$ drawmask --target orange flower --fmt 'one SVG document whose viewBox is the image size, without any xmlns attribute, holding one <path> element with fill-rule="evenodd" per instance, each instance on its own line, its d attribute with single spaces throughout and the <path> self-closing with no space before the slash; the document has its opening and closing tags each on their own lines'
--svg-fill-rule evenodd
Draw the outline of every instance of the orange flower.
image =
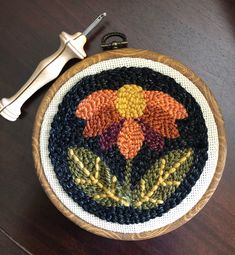
<svg viewBox="0 0 235 255">
<path fill-rule="evenodd" d="M 164 137 L 169 138 L 176 138 L 180 136 L 175 119 L 185 119 L 188 115 L 183 105 L 167 94 L 160 91 L 144 91 L 141 87 L 134 84 L 126 84 L 116 91 L 110 90 L 100 90 L 93 93 L 81 101 L 76 110 L 76 116 L 86 120 L 86 126 L 83 132 L 84 137 L 89 137 L 100 136 L 101 149 L 108 149 L 117 143 L 120 153 L 127 159 L 131 159 L 135 157 L 142 146 L 144 141 L 148 144 L 150 148 L 158 151 L 162 149 L 164 145 Z"/>
</svg>

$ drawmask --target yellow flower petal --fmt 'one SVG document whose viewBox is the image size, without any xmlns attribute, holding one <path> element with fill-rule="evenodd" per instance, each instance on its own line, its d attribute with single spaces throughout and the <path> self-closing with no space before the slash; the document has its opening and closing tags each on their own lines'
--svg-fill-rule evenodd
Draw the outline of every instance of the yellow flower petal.
<svg viewBox="0 0 235 255">
<path fill-rule="evenodd" d="M 132 84 L 127 84 L 123 86 L 117 91 L 116 108 L 120 115 L 125 118 L 137 118 L 142 116 L 144 112 L 144 110 L 146 106 L 146 102 L 144 96 L 142 87 Z"/>
</svg>

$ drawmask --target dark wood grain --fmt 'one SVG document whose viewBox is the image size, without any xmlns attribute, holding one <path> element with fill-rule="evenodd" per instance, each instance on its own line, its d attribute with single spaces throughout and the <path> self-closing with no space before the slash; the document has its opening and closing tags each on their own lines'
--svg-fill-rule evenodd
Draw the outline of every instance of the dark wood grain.
<svg viewBox="0 0 235 255">
<path fill-rule="evenodd" d="M 23 247 L 10 237 L 8 235 L 4 230 L 0 229 L 0 248 L 1 254 L 18 255 L 25 255 L 30 254 L 27 250 L 23 249 L 25 248 Z"/>
<path fill-rule="evenodd" d="M 142 1 L 138 0 L 83 1 L 77 0 L 59 1 L 33 0 L 16 0 L 14 1 L 0 1 L 0 97 L 12 95 L 27 79 L 39 61 L 53 52 L 59 45 L 58 34 L 63 30 L 71 33 L 84 29 L 94 17 L 105 10 L 109 15 L 105 21 L 96 32 L 92 34 L 86 48 L 87 53 L 91 55 L 100 51 L 99 43 L 100 39 L 106 32 L 117 31 L 123 32 L 128 36 L 129 46 L 137 48 L 144 48 L 163 53 L 179 60 L 194 70 L 209 86 L 217 98 L 224 116 L 229 145 L 226 167 L 218 189 L 204 209 L 191 221 L 172 233 L 148 241 L 128 242 L 115 241 L 96 236 L 81 229 L 67 219 L 53 206 L 44 193 L 36 176 L 32 160 L 31 137 L 35 114 L 40 101 L 48 87 L 44 88 L 25 104 L 23 109 L 24 113 L 21 119 L 13 124 L 1 118 L 0 125 L 0 226 L 18 242 L 33 254 L 109 254 L 111 250 L 113 254 L 212 254 L 235 254 L 235 198 L 234 193 L 235 171 L 235 135 L 234 115 L 235 105 L 235 1 L 229 0 L 167 0 L 163 1 L 157 0 Z"/>
</svg>

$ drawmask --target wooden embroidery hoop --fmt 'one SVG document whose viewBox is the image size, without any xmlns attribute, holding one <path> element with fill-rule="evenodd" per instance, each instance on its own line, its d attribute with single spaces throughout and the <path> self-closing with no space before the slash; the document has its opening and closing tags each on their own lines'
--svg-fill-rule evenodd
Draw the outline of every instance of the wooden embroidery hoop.
<svg viewBox="0 0 235 255">
<path fill-rule="evenodd" d="M 32 139 L 33 153 L 36 171 L 41 184 L 52 203 L 69 219 L 82 228 L 95 234 L 109 238 L 123 240 L 139 240 L 151 238 L 165 234 L 179 227 L 188 221 L 202 209 L 215 191 L 223 172 L 227 151 L 227 144 L 223 118 L 216 100 L 207 86 L 199 77 L 183 64 L 167 56 L 146 50 L 127 48 L 121 49 L 103 52 L 92 56 L 75 65 L 58 78 L 46 94 L 40 105 L 36 116 L 35 121 Z M 138 233 L 124 233 L 114 232 L 97 227 L 86 222 L 70 211 L 56 196 L 46 178 L 42 165 L 40 153 L 40 130 L 44 115 L 52 99 L 61 86 L 78 72 L 80 72 L 89 66 L 104 60 L 112 59 L 121 57 L 135 57 L 148 59 L 162 63 L 171 67 L 178 71 L 194 83 L 205 97 L 213 113 L 218 130 L 219 146 L 219 150 L 218 161 L 215 173 L 209 187 L 198 203 L 187 213 L 182 217 L 176 221 L 164 227 L 150 231 Z"/>
</svg>

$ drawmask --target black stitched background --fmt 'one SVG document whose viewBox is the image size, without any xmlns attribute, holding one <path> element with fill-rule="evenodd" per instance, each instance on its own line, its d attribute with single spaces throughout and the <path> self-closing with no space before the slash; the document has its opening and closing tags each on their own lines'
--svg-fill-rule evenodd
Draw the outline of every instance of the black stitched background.
<svg viewBox="0 0 235 255">
<path fill-rule="evenodd" d="M 49 142 L 49 151 L 54 170 L 60 183 L 65 191 L 85 210 L 105 220 L 125 224 L 129 224 L 143 222 L 161 215 L 177 205 L 187 196 L 200 176 L 207 159 L 208 142 L 207 135 L 207 131 L 200 107 L 192 96 L 171 78 L 147 68 L 128 68 L 125 67 L 101 72 L 101 73 L 85 77 L 79 82 L 67 93 L 59 107 L 51 126 Z M 164 149 L 159 153 L 157 153 L 144 144 L 138 154 L 133 160 L 132 181 L 133 188 L 143 175 L 157 159 L 169 151 L 177 149 L 192 148 L 194 152 L 194 157 L 192 166 L 185 179 L 170 198 L 166 200 L 164 204 L 160 205 L 148 210 L 137 209 L 132 207 L 105 207 L 97 203 L 87 196 L 79 187 L 74 184 L 68 165 L 67 157 L 68 148 L 72 146 L 87 148 L 100 157 L 108 166 L 114 175 L 121 181 L 123 180 L 126 161 L 119 151 L 116 146 L 107 151 L 100 150 L 99 137 L 88 138 L 84 138 L 82 134 L 85 126 L 85 121 L 74 116 L 75 110 L 80 101 L 95 91 L 103 89 L 109 89 L 116 90 L 125 84 L 135 84 L 140 86 L 145 90 L 157 90 L 167 93 L 179 102 L 184 105 L 188 113 L 189 117 L 184 120 L 177 120 L 180 137 L 176 139 L 165 139 Z"/>
</svg>

